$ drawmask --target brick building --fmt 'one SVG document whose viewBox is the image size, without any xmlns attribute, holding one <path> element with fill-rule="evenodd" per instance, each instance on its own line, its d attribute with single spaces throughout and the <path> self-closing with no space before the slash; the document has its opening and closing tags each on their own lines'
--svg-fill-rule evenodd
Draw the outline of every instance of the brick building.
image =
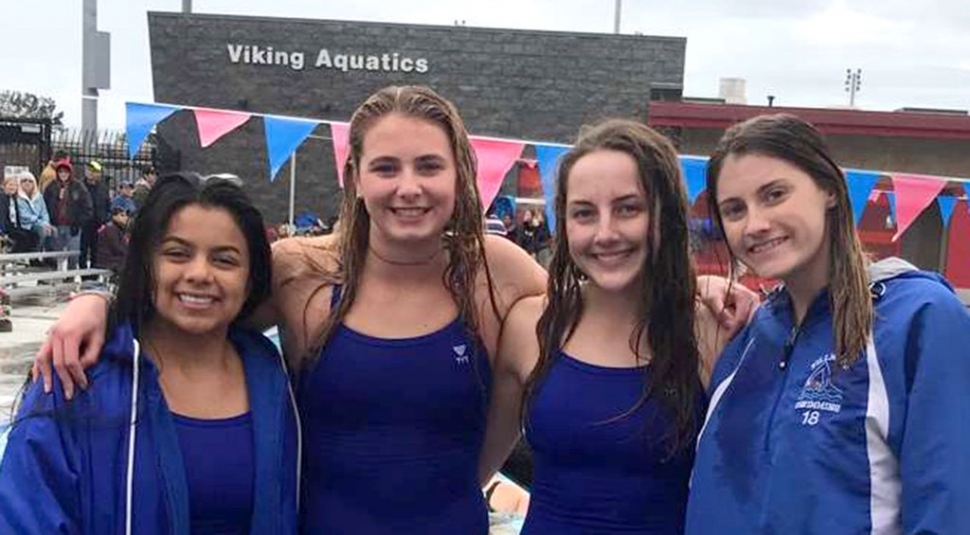
<svg viewBox="0 0 970 535">
<path fill-rule="evenodd" d="M 369 93 L 391 84 L 427 84 L 457 104 L 469 130 L 475 134 L 563 142 L 573 141 L 581 125 L 611 116 L 646 120 L 650 99 L 679 99 L 683 82 L 686 38 L 491 29 L 456 26 L 422 26 L 363 22 L 289 19 L 169 13 L 148 14 L 155 102 L 345 121 Z M 262 122 L 254 119 L 207 149 L 200 149 L 191 114 L 181 113 L 160 124 L 159 134 L 178 151 L 180 167 L 205 172 L 231 172 L 245 178 L 269 221 L 285 219 L 288 196 L 288 166 L 273 185 L 268 182 Z M 326 216 L 333 213 L 339 198 L 328 127 L 322 125 L 297 153 L 297 212 L 309 209 Z"/>
</svg>

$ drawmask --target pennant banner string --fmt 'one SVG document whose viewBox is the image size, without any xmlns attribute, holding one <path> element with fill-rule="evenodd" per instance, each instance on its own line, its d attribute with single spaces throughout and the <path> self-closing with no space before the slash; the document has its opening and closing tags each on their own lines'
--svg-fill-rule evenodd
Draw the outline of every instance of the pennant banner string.
<svg viewBox="0 0 970 535">
<path fill-rule="evenodd" d="M 508 138 L 474 135 L 476 139 L 514 143 L 521 143 L 529 145 L 549 145 L 571 148 L 572 145 L 553 142 L 513 138 Z M 337 123 L 345 123 L 345 121 L 289 116 L 274 114 L 266 114 L 254 112 L 234 110 L 224 110 L 247 114 L 253 117 L 272 117 L 295 120 L 301 120 L 316 123 L 332 124 Z M 215 110 L 210 107 L 206 107 L 156 102 L 150 105 L 176 108 L 182 110 Z M 924 175 L 928 177 L 957 183 L 970 184 L 970 178 L 964 178 Z M 690 155 L 682 155 L 681 158 L 700 159 L 707 160 L 706 156 Z M 879 174 L 888 178 L 891 174 L 888 172 L 879 172 Z M 856 170 L 851 168 L 843 168 L 844 172 Z"/>
</svg>

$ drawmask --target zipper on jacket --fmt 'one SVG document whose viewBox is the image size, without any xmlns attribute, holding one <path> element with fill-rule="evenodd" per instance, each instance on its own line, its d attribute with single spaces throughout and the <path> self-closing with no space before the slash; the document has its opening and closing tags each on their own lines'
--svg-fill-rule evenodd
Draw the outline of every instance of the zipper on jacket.
<svg viewBox="0 0 970 535">
<path fill-rule="evenodd" d="M 792 353 L 800 331 L 799 325 L 794 325 L 791 330 L 788 337 L 785 342 L 783 355 L 782 359 L 779 363 L 779 368 L 782 370 L 786 370 Z"/>
<path fill-rule="evenodd" d="M 771 438 L 774 426 L 775 415 L 780 401 L 787 389 L 788 372 L 787 374 L 788 365 L 800 332 L 800 325 L 795 324 L 792 328 L 784 344 L 782 359 L 779 361 L 778 366 L 783 374 L 782 384 L 777 393 L 769 416 L 765 438 L 764 450 L 767 452 L 770 450 Z"/>
</svg>

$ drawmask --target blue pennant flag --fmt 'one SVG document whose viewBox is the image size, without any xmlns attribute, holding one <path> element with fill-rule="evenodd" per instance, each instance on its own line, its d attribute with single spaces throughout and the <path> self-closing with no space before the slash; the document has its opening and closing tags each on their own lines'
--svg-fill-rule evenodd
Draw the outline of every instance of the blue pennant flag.
<svg viewBox="0 0 970 535">
<path fill-rule="evenodd" d="M 850 201 L 853 212 L 855 225 L 858 226 L 865 211 L 871 191 L 881 177 L 878 173 L 869 171 L 855 170 L 847 170 L 845 174 Z M 892 207 L 890 211 L 895 211 Z"/>
<path fill-rule="evenodd" d="M 698 197 L 706 188 L 706 177 L 708 160 L 705 158 L 680 156 L 680 162 L 685 179 L 689 203 L 693 205 Z"/>
<path fill-rule="evenodd" d="M 939 205 L 944 229 L 948 226 L 958 199 L 956 197 L 948 196 L 939 196 L 937 199 Z"/>
<path fill-rule="evenodd" d="M 545 203 L 545 212 L 550 231 L 555 232 L 556 224 L 554 198 L 555 200 L 556 182 L 559 161 L 563 154 L 569 151 L 571 147 L 559 145 L 544 145 L 539 144 L 535 145 L 540 177 Z"/>
<path fill-rule="evenodd" d="M 271 116 L 265 116 L 263 119 L 270 170 L 270 182 L 274 181 L 281 167 L 320 123 L 315 121 Z"/>
<path fill-rule="evenodd" d="M 129 158 L 133 159 L 138 152 L 141 145 L 154 126 L 181 108 L 173 106 L 154 104 L 146 104 L 126 102 L 126 134 L 128 146 Z"/>
</svg>

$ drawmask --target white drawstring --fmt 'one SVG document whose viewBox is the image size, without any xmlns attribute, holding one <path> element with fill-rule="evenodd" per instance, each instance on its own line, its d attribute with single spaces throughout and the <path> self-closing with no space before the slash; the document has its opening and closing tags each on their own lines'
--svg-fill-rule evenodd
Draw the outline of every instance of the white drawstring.
<svg viewBox="0 0 970 535">
<path fill-rule="evenodd" d="M 290 400 L 295 418 L 297 438 L 296 486 L 296 495 L 297 511 L 299 511 L 301 496 L 301 482 L 302 460 L 302 429 L 301 420 L 294 392 L 288 375 L 286 363 L 281 351 L 278 351 L 284 374 L 287 378 L 287 386 Z"/>
<path fill-rule="evenodd" d="M 127 478 L 126 485 L 126 494 L 125 531 L 126 535 L 131 535 L 132 531 L 132 512 L 133 478 L 135 454 L 136 425 L 137 417 L 137 404 L 139 384 L 139 369 L 140 347 L 138 341 L 133 339 L 134 352 L 133 357 L 133 370 L 132 374 L 133 380 L 131 400 L 129 437 L 128 444 Z"/>
</svg>

